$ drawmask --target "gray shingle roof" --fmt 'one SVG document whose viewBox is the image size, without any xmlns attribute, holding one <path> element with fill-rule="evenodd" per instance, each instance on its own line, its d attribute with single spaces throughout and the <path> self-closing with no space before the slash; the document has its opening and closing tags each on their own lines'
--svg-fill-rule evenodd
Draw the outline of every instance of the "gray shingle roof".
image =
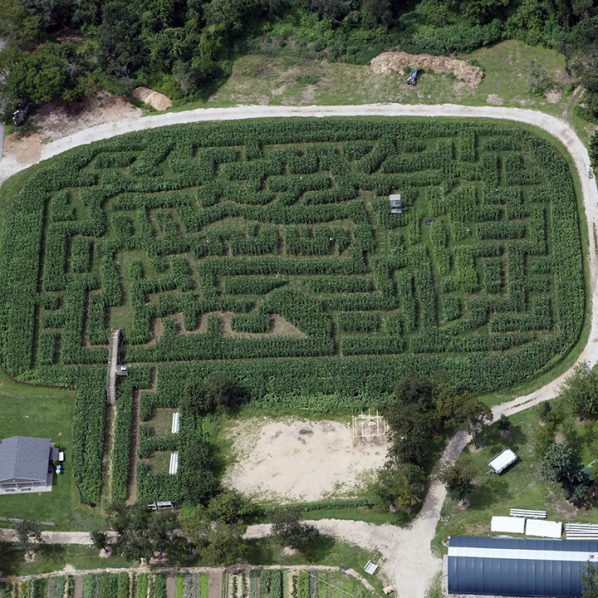
<svg viewBox="0 0 598 598">
<path fill-rule="evenodd" d="M 47 478 L 50 455 L 50 439 L 18 436 L 0 440 L 0 482 L 16 479 L 45 482 Z"/>
</svg>

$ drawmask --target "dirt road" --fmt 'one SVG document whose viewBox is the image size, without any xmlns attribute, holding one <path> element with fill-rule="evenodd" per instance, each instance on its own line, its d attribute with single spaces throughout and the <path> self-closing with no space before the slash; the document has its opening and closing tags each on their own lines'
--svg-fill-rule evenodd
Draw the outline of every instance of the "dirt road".
<svg viewBox="0 0 598 598">
<path fill-rule="evenodd" d="M 225 109 L 204 109 L 140 118 L 127 118 L 119 121 L 93 127 L 47 144 L 43 147 L 41 159 L 47 159 L 73 147 L 132 131 L 167 125 L 204 121 L 275 117 L 374 116 L 478 117 L 513 120 L 538 126 L 561 141 L 571 154 L 580 180 L 589 233 L 589 239 L 593 239 L 593 226 L 598 223 L 598 193 L 594 181 L 589 178 L 590 160 L 586 149 L 568 124 L 553 116 L 530 110 L 489 106 L 480 107 L 451 105 L 381 105 L 284 107 L 262 106 L 243 106 Z M 434 480 L 421 512 L 409 528 L 403 529 L 387 525 L 379 526 L 358 521 L 323 520 L 313 523 L 324 532 L 371 549 L 378 549 L 383 556 L 382 570 L 397 589 L 399 598 L 423 598 L 426 589 L 440 568 L 441 561 L 432 554 L 430 547 L 446 494 L 444 486 Z M 592 312 L 591 328 L 588 342 L 578 361 L 586 361 L 593 365 L 598 359 L 598 316 L 597 257 L 593 247 L 589 250 Z M 568 372 L 538 390 L 494 408 L 493 413 L 496 419 L 503 413 L 511 415 L 538 403 L 555 397 L 562 382 L 567 376 Z M 0 160 L 0 182 L 27 166 L 8 156 Z M 461 433 L 452 439 L 443 455 L 444 460 L 453 461 L 469 440 Z M 252 526 L 248 532 L 253 538 L 269 534 L 269 526 Z M 76 543 L 76 536 L 64 531 L 64 541 Z M 55 541 L 59 541 L 61 532 L 48 532 Z"/>
</svg>

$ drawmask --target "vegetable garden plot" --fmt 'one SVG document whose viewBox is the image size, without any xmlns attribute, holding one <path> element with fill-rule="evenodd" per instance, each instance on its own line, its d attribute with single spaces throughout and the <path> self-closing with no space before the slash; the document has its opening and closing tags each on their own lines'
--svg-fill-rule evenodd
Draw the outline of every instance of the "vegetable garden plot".
<svg viewBox="0 0 598 598">
<path fill-rule="evenodd" d="M 231 375 L 258 397 L 268 393 L 334 393 L 346 397 L 347 412 L 356 393 L 387 393 L 401 376 L 414 369 L 431 375 L 440 367 L 450 372 L 454 385 L 481 393 L 519 384 L 550 368 L 574 346 L 582 329 L 585 300 L 580 225 L 573 182 L 567 162 L 550 143 L 514 125 L 443 120 L 357 119 L 294 119 L 189 125 L 135 133 L 81 148 L 51 162 L 28 181 L 9 207 L 1 265 L 0 319 L 3 364 L 12 376 L 80 386 L 90 395 L 106 360 L 109 328 L 116 325 L 123 329 L 125 363 L 157 366 L 157 406 L 176 407 L 184 379 L 218 373 Z M 100 404 L 94 401 L 80 401 L 89 443 L 100 435 L 93 427 Z M 389 214 L 388 194 L 401 192 L 404 214 Z M 97 464 L 97 449 L 89 445 L 85 452 Z"/>
</svg>

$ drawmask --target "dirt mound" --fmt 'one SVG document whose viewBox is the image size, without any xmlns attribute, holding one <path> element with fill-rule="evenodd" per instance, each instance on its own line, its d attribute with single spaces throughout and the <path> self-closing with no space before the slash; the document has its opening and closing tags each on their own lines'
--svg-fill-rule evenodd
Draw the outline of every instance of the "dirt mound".
<svg viewBox="0 0 598 598">
<path fill-rule="evenodd" d="M 464 61 L 452 58 L 441 56 L 436 56 L 425 54 L 411 54 L 399 51 L 389 51 L 381 54 L 373 58 L 370 63 L 372 70 L 377 74 L 385 74 L 401 72 L 410 67 L 428 69 L 439 73 L 452 74 L 457 78 L 462 80 L 471 85 L 478 85 L 483 77 L 483 71 L 479 67 L 471 65 Z"/>
<path fill-rule="evenodd" d="M 161 111 L 168 109 L 172 106 L 172 102 L 168 97 L 163 94 L 148 88 L 140 86 L 134 89 L 132 93 L 134 98 L 144 103 L 149 105 L 156 110 Z"/>
</svg>

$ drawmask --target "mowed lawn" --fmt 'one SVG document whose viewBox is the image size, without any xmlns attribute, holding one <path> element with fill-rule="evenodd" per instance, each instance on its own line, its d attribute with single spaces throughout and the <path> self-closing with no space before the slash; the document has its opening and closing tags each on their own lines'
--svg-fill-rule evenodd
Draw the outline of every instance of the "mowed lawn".
<svg viewBox="0 0 598 598">
<path fill-rule="evenodd" d="M 82 505 L 75 484 L 72 471 L 72 461 L 73 413 L 75 398 L 74 392 L 64 389 L 48 388 L 15 383 L 0 369 L 0 438 L 18 435 L 42 437 L 50 438 L 52 442 L 64 449 L 66 454 L 65 473 L 59 477 L 55 477 L 55 483 L 51 492 L 14 495 L 0 495 L 0 516 L 7 517 L 56 522 L 56 526 L 48 529 L 71 529 L 75 530 L 90 529 L 101 521 L 102 517 L 98 510 Z"/>
<path fill-rule="evenodd" d="M 446 550 L 443 545 L 449 535 L 490 535 L 490 518 L 494 515 L 509 516 L 509 508 L 538 509 L 547 510 L 547 519 L 557 521 L 572 521 L 598 523 L 598 509 L 577 509 L 565 500 L 563 491 L 558 484 L 544 480 L 541 473 L 542 458 L 535 455 L 536 436 L 540 426 L 538 408 L 533 408 L 511 417 L 511 430 L 510 437 L 502 439 L 496 425 L 487 429 L 483 436 L 482 449 L 474 450 L 471 444 L 463 453 L 459 459 L 471 459 L 475 468 L 475 489 L 470 498 L 470 506 L 465 510 L 449 498 L 445 501 L 433 546 L 436 551 L 442 552 Z M 578 448 L 583 465 L 587 465 L 596 457 L 598 422 L 580 426 L 572 418 L 568 418 L 557 428 L 557 437 Z M 512 448 L 521 459 L 514 466 L 499 476 L 489 472 L 488 463 L 494 456 L 505 448 Z"/>
</svg>

